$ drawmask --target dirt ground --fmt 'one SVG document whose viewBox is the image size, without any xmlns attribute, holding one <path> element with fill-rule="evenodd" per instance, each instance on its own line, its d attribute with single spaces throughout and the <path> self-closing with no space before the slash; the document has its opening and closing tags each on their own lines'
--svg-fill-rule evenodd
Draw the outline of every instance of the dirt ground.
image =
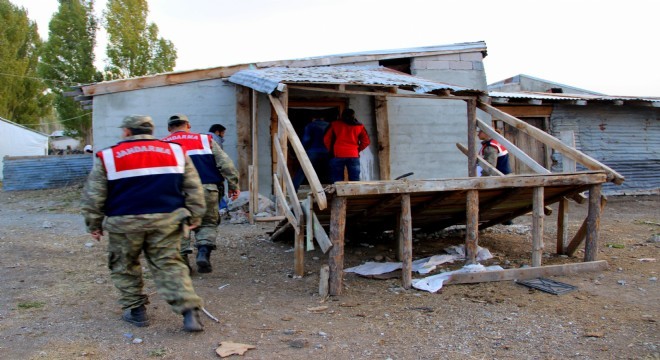
<svg viewBox="0 0 660 360">
<path fill-rule="evenodd" d="M 217 324 L 204 316 L 205 332 L 194 334 L 183 332 L 181 316 L 174 314 L 158 294 L 147 270 L 146 288 L 152 299 L 148 309 L 152 326 L 139 329 L 122 321 L 116 291 L 109 278 L 105 241 L 96 244 L 85 232 L 77 203 L 81 190 L 80 186 L 55 190 L 0 193 L 0 359 L 213 359 L 220 341 L 253 344 L 256 348 L 230 358 L 264 359 L 660 359 L 660 339 L 658 329 L 660 310 L 659 272 L 660 196 L 610 197 L 602 219 L 598 259 L 608 261 L 609 269 L 601 273 L 586 273 L 552 279 L 577 286 L 577 290 L 560 296 L 529 289 L 511 281 L 463 285 L 448 285 L 437 294 L 401 288 L 399 279 L 373 280 L 346 273 L 344 295 L 323 299 L 318 294 L 318 271 L 328 258 L 318 249 L 305 254 L 306 277 L 294 278 L 292 243 L 284 242 L 272 243 L 267 239 L 275 224 L 241 225 L 222 224 L 217 251 L 212 254 L 214 273 L 193 275 L 195 289 L 205 301 L 205 308 L 221 321 Z M 498 263 L 508 269 L 530 264 L 531 234 L 525 226 L 531 224 L 531 216 L 521 216 L 512 227 L 498 226 L 480 233 L 480 244 L 496 256 L 484 265 Z M 393 258 L 396 245 L 385 237 L 378 239 L 353 239 L 346 247 L 346 266 L 351 267 L 376 258 Z M 415 234 L 414 258 L 439 254 L 445 246 L 463 243 L 460 231 L 427 235 Z M 545 264 L 580 262 L 583 252 L 570 259 L 554 255 L 556 212 L 545 219 Z M 571 235 L 575 232 L 586 215 L 586 205 L 571 204 Z"/>
</svg>

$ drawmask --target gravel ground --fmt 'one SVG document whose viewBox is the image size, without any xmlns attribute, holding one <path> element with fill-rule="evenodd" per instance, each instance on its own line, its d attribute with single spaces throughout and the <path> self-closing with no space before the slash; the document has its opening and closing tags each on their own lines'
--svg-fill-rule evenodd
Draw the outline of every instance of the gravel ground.
<svg viewBox="0 0 660 360">
<path fill-rule="evenodd" d="M 74 187 L 55 190 L 0 193 L 0 359 L 213 359 L 221 341 L 255 345 L 241 357 L 245 359 L 545 359 L 660 359 L 658 325 L 660 292 L 657 286 L 660 224 L 660 196 L 610 197 L 602 220 L 598 259 L 609 261 L 607 271 L 552 278 L 577 286 L 577 290 L 560 296 L 529 289 L 511 281 L 447 286 L 437 293 L 401 289 L 399 279 L 377 280 L 346 274 L 344 295 L 322 299 L 318 294 L 318 270 L 328 257 L 319 250 L 305 253 L 305 277 L 293 277 L 293 255 L 291 242 L 269 242 L 267 234 L 275 224 L 222 224 L 218 250 L 212 254 L 214 273 L 193 275 L 195 289 L 205 300 L 205 309 L 221 320 L 218 324 L 204 317 L 205 331 L 196 335 L 183 332 L 180 317 L 160 298 L 148 271 L 145 284 L 152 301 L 148 308 L 152 326 L 139 329 L 121 321 L 116 292 L 110 280 L 106 262 L 105 242 L 96 243 L 85 233 L 77 203 L 81 189 Z M 497 263 L 508 269 L 529 264 L 531 247 L 530 216 L 521 216 L 510 227 L 498 226 L 480 233 L 480 244 L 495 255 L 485 265 Z M 346 248 L 346 267 L 377 259 L 393 258 L 395 244 L 385 236 L 374 239 L 351 239 Z M 461 231 L 415 235 L 414 258 L 440 254 L 445 247 L 463 243 Z M 553 255 L 556 215 L 546 217 L 544 264 L 580 262 L 583 252 L 570 259 Z M 571 204 L 571 230 L 574 234 L 586 214 L 586 205 Z M 462 265 L 443 266 L 442 270 L 452 270 Z"/>
</svg>

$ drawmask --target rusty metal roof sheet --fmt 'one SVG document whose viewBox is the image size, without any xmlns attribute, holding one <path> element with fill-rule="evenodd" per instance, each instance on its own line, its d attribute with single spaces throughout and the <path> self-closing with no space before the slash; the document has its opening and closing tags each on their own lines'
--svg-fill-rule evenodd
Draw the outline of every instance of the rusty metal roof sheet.
<svg viewBox="0 0 660 360">
<path fill-rule="evenodd" d="M 448 89 L 452 92 L 483 92 L 478 89 L 470 89 L 454 85 L 436 82 L 416 77 L 380 66 L 325 66 L 321 67 L 292 68 L 280 67 L 258 69 L 242 70 L 229 77 L 228 81 L 265 93 L 271 93 L 277 89 L 279 83 L 308 83 L 331 84 L 362 85 L 378 85 L 404 87 L 411 87 L 416 93 L 426 93 L 436 90 Z"/>
</svg>

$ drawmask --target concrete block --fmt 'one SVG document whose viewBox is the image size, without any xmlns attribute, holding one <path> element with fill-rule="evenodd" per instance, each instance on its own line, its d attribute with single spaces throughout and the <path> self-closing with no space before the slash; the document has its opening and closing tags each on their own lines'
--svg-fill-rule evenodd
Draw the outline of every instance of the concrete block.
<svg viewBox="0 0 660 360">
<path fill-rule="evenodd" d="M 481 52 L 471 52 L 469 53 L 461 53 L 460 56 L 460 60 L 465 61 L 480 61 L 484 58 L 483 57 Z"/>
<path fill-rule="evenodd" d="M 452 61 L 448 64 L 450 65 L 450 69 L 459 70 L 469 70 L 473 69 L 472 64 L 472 62 L 464 61 Z"/>
</svg>

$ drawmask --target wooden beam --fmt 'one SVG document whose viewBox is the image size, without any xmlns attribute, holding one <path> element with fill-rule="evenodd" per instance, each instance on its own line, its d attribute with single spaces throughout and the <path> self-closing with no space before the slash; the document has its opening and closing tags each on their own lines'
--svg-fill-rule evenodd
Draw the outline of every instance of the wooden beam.
<svg viewBox="0 0 660 360">
<path fill-rule="evenodd" d="M 557 220 L 557 241 L 556 246 L 557 254 L 561 255 L 566 254 L 567 247 L 569 242 L 568 241 L 569 203 L 568 199 L 562 198 L 559 202 Z"/>
<path fill-rule="evenodd" d="M 468 176 L 473 177 L 477 176 L 476 166 L 477 162 L 477 126 L 476 104 L 476 100 L 470 100 L 466 101 L 467 107 L 467 136 L 468 150 L 467 154 L 468 160 Z"/>
<path fill-rule="evenodd" d="M 255 217 L 255 221 L 260 222 L 261 222 L 280 221 L 286 218 L 285 216 L 271 216 L 267 217 Z"/>
<path fill-rule="evenodd" d="M 482 157 L 477 154 L 476 159 L 478 163 L 482 168 L 486 168 L 489 169 L 492 174 L 499 176 L 503 176 L 505 175 L 496 168 L 489 163 Z M 469 153 L 468 148 L 467 148 L 463 145 L 460 143 L 456 143 L 457 148 L 462 152 L 469 158 Z"/>
<path fill-rule="evenodd" d="M 585 238 L 587 233 L 587 226 L 588 218 L 585 218 L 581 226 L 576 233 L 569 243 L 565 250 L 565 254 L 569 256 L 573 256 L 580 245 Z M 607 198 L 605 196 L 601 196 L 600 209 L 602 213 L 605 207 L 607 202 Z"/>
<path fill-rule="evenodd" d="M 466 259 L 466 264 L 476 264 L 477 262 L 476 258 L 477 254 L 478 244 L 479 211 L 479 195 L 478 190 L 470 190 L 467 192 L 466 205 L 466 237 L 465 241 Z"/>
<path fill-rule="evenodd" d="M 256 204 L 252 199 L 252 194 L 254 193 L 254 189 L 253 180 L 254 180 L 253 173 L 253 166 L 249 164 L 248 169 L 248 173 L 249 179 L 248 188 L 250 195 L 250 197 L 248 205 L 248 219 L 250 224 L 254 226 L 256 212 L 255 210 Z"/>
<path fill-rule="evenodd" d="M 279 121 L 284 124 L 288 138 L 306 176 L 317 204 L 320 210 L 324 210 L 327 206 L 327 202 L 324 190 L 307 154 L 294 129 L 280 101 L 269 94 L 269 98 L 276 112 L 277 112 Z"/>
<path fill-rule="evenodd" d="M 295 234 L 294 245 L 294 271 L 296 276 L 302 277 L 304 274 L 304 263 L 305 241 L 304 243 L 305 232 L 303 231 L 305 224 L 305 217 L 301 215 L 298 219 L 298 228 Z"/>
<path fill-rule="evenodd" d="M 252 150 L 251 146 L 252 142 L 251 134 L 250 89 L 243 86 L 236 86 L 236 121 L 237 143 L 237 152 L 238 156 L 237 163 L 237 169 L 239 173 L 239 185 L 241 189 L 247 189 L 249 181 L 248 176 L 248 168 L 252 154 Z"/>
<path fill-rule="evenodd" d="M 402 286 L 406 289 L 410 289 L 412 280 L 412 222 L 410 208 L 410 194 L 403 194 L 401 198 L 400 225 L 400 230 L 398 238 L 402 249 Z"/>
<path fill-rule="evenodd" d="M 537 267 L 541 266 L 543 250 L 544 249 L 543 236 L 543 223 L 544 191 L 544 187 L 535 187 L 533 190 L 533 205 L 532 228 L 532 267 Z"/>
<path fill-rule="evenodd" d="M 350 219 L 357 218 L 368 218 L 375 214 L 379 213 L 384 209 L 391 207 L 396 204 L 400 202 L 401 195 L 396 195 L 388 197 L 382 197 L 382 199 L 375 204 L 366 209 L 362 212 L 357 212 L 349 216 Z"/>
<path fill-rule="evenodd" d="M 594 272 L 606 270 L 608 266 L 607 262 L 603 260 L 601 261 L 585 262 L 568 264 L 554 265 L 549 265 L 537 267 L 521 268 L 500 270 L 480 272 L 460 273 L 453 274 L 444 284 L 456 284 L 477 283 L 498 281 L 519 280 L 526 280 L 540 277 L 557 276 L 564 276 L 587 272 Z"/>
<path fill-rule="evenodd" d="M 379 96 L 375 98 L 375 110 L 376 124 L 378 143 L 378 156 L 380 176 L 380 180 L 391 180 L 390 165 L 390 158 L 389 125 L 387 103 L 387 98 L 383 96 Z"/>
<path fill-rule="evenodd" d="M 259 169 L 258 142 L 258 96 L 256 91 L 252 90 L 251 93 L 251 109 L 250 116 L 251 120 L 252 156 L 252 173 L 251 177 L 252 181 L 252 186 L 250 194 L 250 203 L 249 205 L 250 213 L 254 215 L 258 210 L 259 196 L 258 198 L 259 190 Z M 250 223 L 254 225 L 254 222 Z"/>
<path fill-rule="evenodd" d="M 493 139 L 497 140 L 501 144 L 505 146 L 509 153 L 516 157 L 516 159 L 522 162 L 533 170 L 537 173 L 542 174 L 550 174 L 551 172 L 541 165 L 520 149 L 503 136 L 496 132 L 490 125 L 486 123 L 481 120 L 477 119 L 477 123 L 482 130 Z"/>
<path fill-rule="evenodd" d="M 584 261 L 596 261 L 598 249 L 599 228 L 601 213 L 601 184 L 595 184 L 590 187 L 589 192 L 589 200 L 587 222 L 587 229 L 585 245 L 585 252 Z"/>
<path fill-rule="evenodd" d="M 281 188 L 279 186 L 275 186 L 275 194 L 281 209 L 287 219 L 292 225 L 297 235 L 300 231 L 299 224 L 295 216 L 287 206 L 287 202 L 285 198 Z M 273 175 L 273 181 L 279 182 L 279 178 L 275 172 Z"/>
<path fill-rule="evenodd" d="M 283 155 L 279 160 L 278 163 L 283 173 L 284 171 L 288 172 L 288 145 L 287 141 L 291 134 L 287 134 L 286 127 L 284 121 L 279 121 L 279 113 L 278 116 L 278 133 L 280 149 Z M 280 93 L 278 97 L 281 103 L 288 120 L 288 88 L 283 84 L 279 84 L 281 87 Z M 288 192 L 288 187 L 286 187 L 284 183 L 285 180 L 282 176 L 281 180 L 282 182 L 281 184 L 284 195 L 286 196 Z M 278 85 L 278 89 L 280 88 Z"/>
<path fill-rule="evenodd" d="M 302 208 L 304 213 L 305 219 L 307 219 L 306 225 L 305 230 L 306 228 L 306 247 L 307 251 L 314 250 L 313 237 L 314 239 L 314 223 L 312 220 L 312 215 L 313 197 L 311 194 L 307 194 L 307 198 L 302 202 Z"/>
<path fill-rule="evenodd" d="M 568 147 L 558 139 L 545 132 L 527 124 L 524 122 L 494 107 L 482 102 L 478 102 L 478 107 L 482 110 L 501 120 L 540 141 L 546 145 L 558 151 L 563 155 L 567 156 L 582 164 L 587 168 L 593 170 L 605 170 L 613 183 L 620 184 L 626 179 L 617 172 L 587 155 L 573 148 Z"/>
<path fill-rule="evenodd" d="M 343 286 L 344 250 L 344 243 L 346 216 L 347 199 L 344 197 L 335 196 L 331 202 L 330 239 L 333 245 L 330 250 L 329 259 L 329 268 L 330 272 L 329 279 L 329 293 L 334 296 L 341 295 Z"/>
<path fill-rule="evenodd" d="M 378 91 L 374 92 L 349 90 L 342 91 L 328 88 L 323 88 L 306 86 L 296 85 L 289 85 L 289 88 L 298 90 L 316 92 L 334 93 L 343 94 L 377 96 L 397 97 L 404 98 L 416 98 L 454 100 L 474 100 L 477 96 L 459 96 L 455 95 L 447 96 L 443 96 L 430 94 L 426 95 L 420 94 L 415 94 L 411 93 L 407 94 L 392 93 L 387 91 Z"/>
<path fill-rule="evenodd" d="M 86 95 L 97 95 L 141 89 L 163 86 L 173 85 L 195 81 L 224 78 L 244 69 L 247 69 L 252 65 L 248 64 L 225 67 L 220 67 L 209 69 L 187 71 L 147 76 L 138 78 L 108 81 L 81 87 L 83 91 Z"/>
<path fill-rule="evenodd" d="M 327 235 L 314 211 L 312 209 L 311 214 L 311 218 L 313 225 L 314 236 L 322 250 L 325 254 L 333 245 L 328 235 Z"/>
<path fill-rule="evenodd" d="M 334 184 L 337 196 L 349 196 L 427 192 L 436 192 L 479 189 L 498 189 L 504 187 L 529 187 L 576 186 L 602 183 L 606 181 L 606 175 L 602 172 L 581 172 L 576 174 L 518 175 L 511 175 L 500 177 L 483 177 L 448 179 L 420 180 L 382 181 L 339 182 Z"/>
<path fill-rule="evenodd" d="M 290 175 L 286 166 L 286 162 L 284 159 L 283 149 L 280 147 L 280 143 L 278 142 L 276 137 L 274 137 L 273 141 L 279 161 L 282 165 L 280 166 L 281 174 L 282 181 L 286 187 L 289 195 L 290 205 L 293 208 L 296 218 L 299 219 L 302 217 L 302 209 L 299 201 L 297 197 L 297 193 L 294 186 Z M 282 190 L 285 200 L 286 196 Z M 280 186 L 280 183 L 277 183 L 276 186 Z"/>
</svg>

